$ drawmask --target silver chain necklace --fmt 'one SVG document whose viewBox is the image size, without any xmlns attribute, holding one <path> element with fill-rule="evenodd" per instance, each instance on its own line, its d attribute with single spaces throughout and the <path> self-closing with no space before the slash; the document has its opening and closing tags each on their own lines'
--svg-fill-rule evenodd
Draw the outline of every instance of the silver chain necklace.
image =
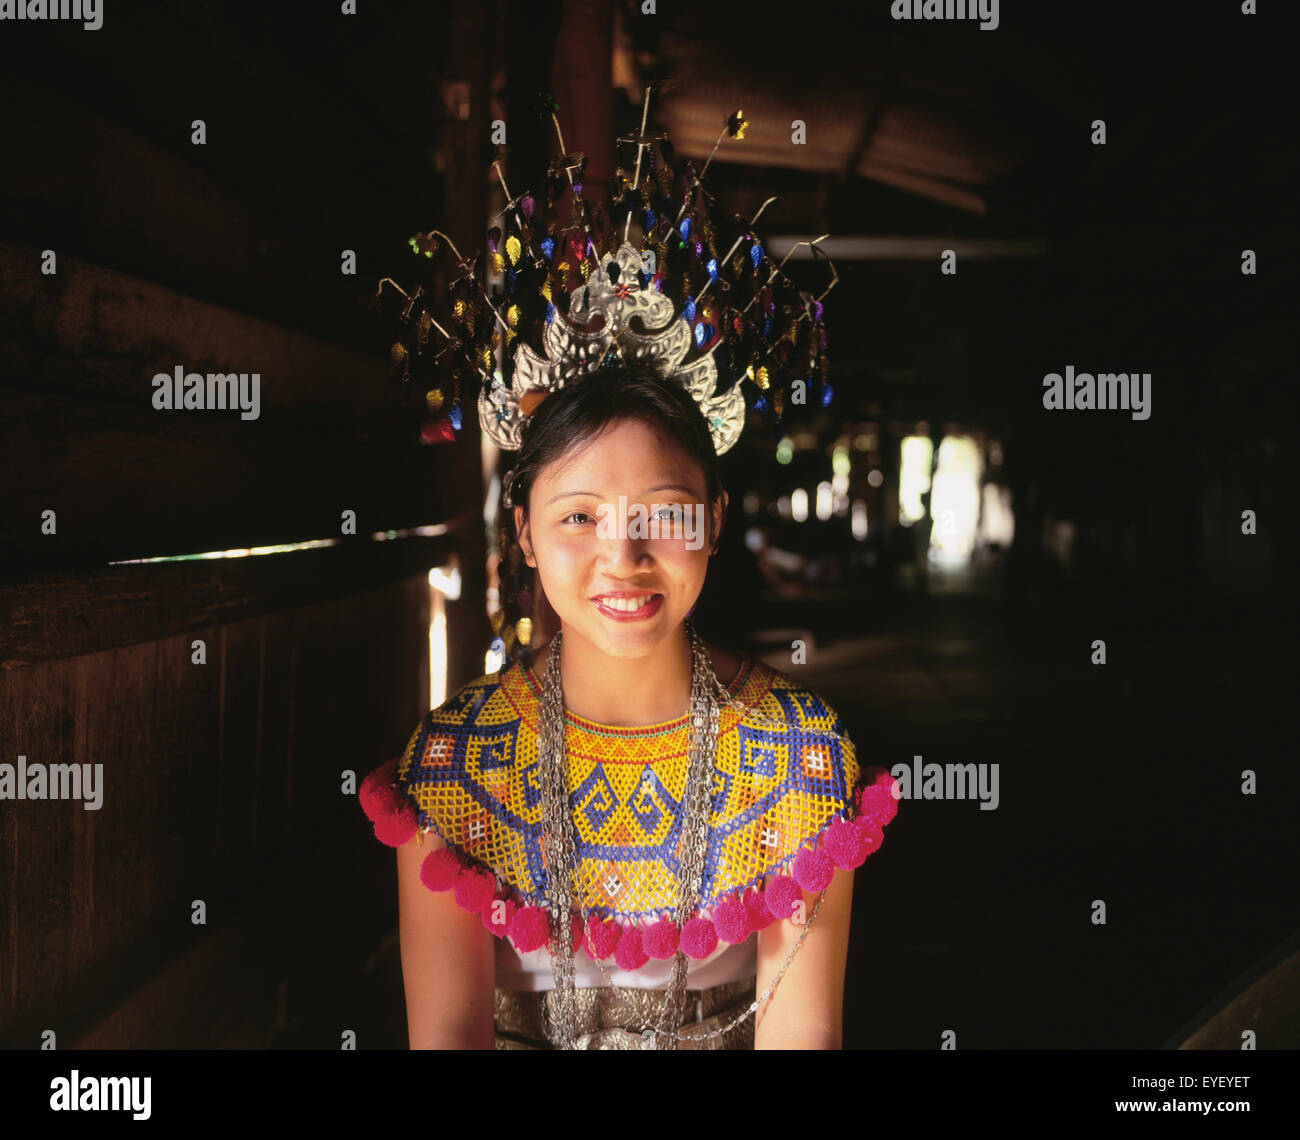
<svg viewBox="0 0 1300 1140">
<path fill-rule="evenodd" d="M 539 763 L 543 806 L 542 853 L 547 870 L 546 905 L 551 920 L 549 941 L 557 1006 L 553 1043 L 560 1049 L 578 1048 L 576 986 L 573 945 L 572 912 L 577 846 L 568 800 L 565 752 L 565 716 L 560 672 L 561 630 L 551 638 L 539 712 Z M 719 701 L 753 718 L 753 710 L 733 699 L 714 673 L 707 651 L 692 622 L 684 621 L 692 652 L 689 760 L 677 850 L 675 924 L 680 930 L 698 904 L 708 838 L 709 798 L 719 725 Z M 676 1049 L 681 1027 L 689 963 L 680 947 L 674 953 L 673 966 L 658 1029 L 644 1032 L 647 1049 Z M 725 1034 L 754 1012 L 775 989 L 805 939 L 826 894 L 822 890 L 799 937 L 764 993 L 727 1025 L 705 1034 L 701 1039 Z M 578 887 L 578 903 L 583 930 L 589 921 L 582 887 Z M 758 720 L 773 727 L 788 727 L 785 722 L 759 716 Z M 604 967 L 596 962 L 607 982 Z M 843 740 L 839 733 L 825 733 Z"/>
<path fill-rule="evenodd" d="M 560 670 L 563 632 L 558 630 L 551 641 L 541 703 L 539 743 L 543 809 L 543 850 L 547 871 L 546 900 L 551 919 L 550 945 L 557 998 L 556 1043 L 562 1049 L 575 1049 L 577 1038 L 572 919 L 573 873 L 576 862 L 576 841 L 569 807 L 565 758 L 565 722 Z M 709 682 L 712 672 L 707 653 L 692 623 L 685 623 L 692 650 L 689 759 L 677 844 L 675 925 L 680 929 L 697 905 L 703 874 L 708 832 L 709 791 L 718 730 L 718 706 Z M 676 1049 L 689 965 L 686 954 L 679 948 L 674 952 L 672 972 L 658 1029 L 647 1035 L 647 1048 Z"/>
</svg>

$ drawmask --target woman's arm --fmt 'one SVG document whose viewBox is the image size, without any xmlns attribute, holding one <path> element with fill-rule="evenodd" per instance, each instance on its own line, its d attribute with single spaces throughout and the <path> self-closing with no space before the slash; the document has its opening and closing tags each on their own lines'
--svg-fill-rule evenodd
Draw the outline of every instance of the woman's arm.
<svg viewBox="0 0 1300 1140">
<path fill-rule="evenodd" d="M 837 869 L 811 928 L 772 997 L 757 1010 L 755 1049 L 841 1049 L 843 997 L 852 897 L 853 870 Z M 788 919 L 774 921 L 757 934 L 757 983 L 759 995 L 770 984 L 805 928 Z M 803 891 L 805 917 L 811 914 L 818 894 Z"/>
<path fill-rule="evenodd" d="M 431 892 L 420 882 L 420 865 L 428 855 L 446 844 L 432 832 L 413 838 L 397 850 L 400 926 L 400 948 L 411 1049 L 494 1049 L 494 937 L 478 916 L 459 907 L 451 891 Z"/>
</svg>

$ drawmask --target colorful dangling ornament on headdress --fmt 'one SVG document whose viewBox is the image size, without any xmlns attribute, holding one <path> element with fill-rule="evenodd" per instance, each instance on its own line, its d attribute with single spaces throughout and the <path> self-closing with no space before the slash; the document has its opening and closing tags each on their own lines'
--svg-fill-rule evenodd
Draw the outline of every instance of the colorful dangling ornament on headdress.
<svg viewBox="0 0 1300 1140">
<path fill-rule="evenodd" d="M 620 362 L 650 365 L 688 388 L 705 416 L 719 455 L 732 447 L 743 429 L 747 409 L 741 383 L 761 376 L 753 408 L 781 413 L 785 386 L 796 381 L 809 385 L 806 357 L 801 375 L 786 375 L 791 342 L 817 346 L 817 394 L 824 405 L 829 399 L 821 302 L 839 278 L 828 258 L 831 280 L 817 297 L 799 291 L 783 270 L 795 248 L 807 244 L 816 258 L 825 258 L 818 245 L 827 235 L 797 244 L 775 263 L 752 230 L 772 197 L 750 218 L 724 222 L 713 216 L 703 178 L 723 139 L 743 139 L 748 124 L 740 110 L 729 117 L 702 169 L 686 161 L 674 172 L 665 131 L 648 131 L 650 88 L 646 89 L 640 131 L 617 140 L 636 147 L 633 172 L 616 180 L 616 196 L 608 211 L 590 209 L 582 194 L 585 155 L 566 151 L 552 97 L 541 106 L 555 128 L 560 151 L 544 178 L 545 209 L 531 191 L 512 197 L 498 161 L 493 165 L 507 200 L 487 234 L 484 273 L 438 230 L 411 238 L 412 249 L 426 258 L 446 250 L 458 272 L 450 284 L 442 321 L 429 314 L 420 289 L 408 297 L 401 317 L 410 329 L 408 342 L 394 346 L 394 368 L 407 378 L 413 359 L 439 367 L 447 358 L 468 363 L 481 382 L 477 405 L 481 430 L 504 449 L 519 449 L 524 428 L 548 395 L 600 367 Z M 429 442 L 451 438 L 459 427 L 460 377 L 432 385 L 457 413 L 428 421 L 423 436 Z M 725 230 L 734 236 L 724 251 L 716 236 Z M 571 201 L 568 218 L 558 207 L 566 193 Z"/>
</svg>

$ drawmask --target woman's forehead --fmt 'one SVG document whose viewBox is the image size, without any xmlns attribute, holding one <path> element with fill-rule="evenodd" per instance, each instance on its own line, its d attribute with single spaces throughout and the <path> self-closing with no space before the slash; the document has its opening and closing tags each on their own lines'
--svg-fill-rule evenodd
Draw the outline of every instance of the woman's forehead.
<svg viewBox="0 0 1300 1140">
<path fill-rule="evenodd" d="M 550 484 L 562 480 L 567 483 L 582 475 L 608 486 L 584 485 L 584 489 L 595 491 L 626 489 L 627 484 L 635 484 L 637 490 L 674 483 L 684 484 L 698 489 L 703 488 L 704 478 L 700 466 L 679 443 L 663 433 L 635 421 L 615 425 L 595 438 L 575 445 L 564 455 L 549 463 L 539 471 L 537 482 Z"/>
</svg>

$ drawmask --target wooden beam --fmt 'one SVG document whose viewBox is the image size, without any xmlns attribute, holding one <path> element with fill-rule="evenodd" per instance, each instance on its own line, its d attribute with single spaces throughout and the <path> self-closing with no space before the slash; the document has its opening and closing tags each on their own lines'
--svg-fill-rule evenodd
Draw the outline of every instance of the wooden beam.
<svg viewBox="0 0 1300 1140">
<path fill-rule="evenodd" d="M 987 203 L 983 197 L 966 189 L 878 162 L 866 160 L 858 167 L 858 173 L 862 176 L 977 214 L 986 214 L 988 209 Z"/>
<path fill-rule="evenodd" d="M 187 372 L 259 372 L 262 377 L 262 406 L 267 419 L 318 404 L 348 415 L 389 406 L 392 394 L 385 387 L 385 360 L 380 354 L 362 355 L 237 310 L 195 299 L 167 287 L 67 256 L 58 257 L 56 275 L 43 275 L 41 249 L 0 242 L 0 302 L 11 325 L 0 351 L 10 383 L 47 393 L 110 393 L 134 405 L 151 409 L 151 377 L 183 363 Z"/>
<path fill-rule="evenodd" d="M 489 8 L 476 0 L 453 0 L 447 7 L 448 66 L 445 78 L 466 83 L 469 90 L 468 117 L 447 123 L 444 140 L 448 150 L 460 160 L 447 171 L 445 205 L 449 232 L 464 235 L 470 249 L 481 248 L 481 236 L 486 232 L 489 177 L 493 151 L 490 141 L 490 49 L 493 13 L 501 11 L 496 4 Z M 485 607 L 488 586 L 487 551 L 483 538 L 484 466 L 482 437 L 473 403 L 464 418 L 465 430 L 456 448 L 445 452 L 441 486 L 464 510 L 475 512 L 478 522 L 476 541 L 465 543 L 461 551 L 462 600 L 447 606 L 448 683 L 471 679 L 483 673 L 485 647 L 492 635 Z"/>
<path fill-rule="evenodd" d="M 955 238 L 951 236 L 881 236 L 844 234 L 830 237 L 818 244 L 818 249 L 833 260 L 937 261 L 941 250 L 952 249 L 960 259 L 1033 258 L 1042 256 L 1048 247 L 1046 242 L 989 238 Z M 767 242 L 768 253 L 775 258 L 782 258 L 797 242 L 809 240 L 791 235 L 772 235 Z M 812 260 L 813 255 L 806 245 L 794 249 L 790 256 L 791 261 Z"/>
<path fill-rule="evenodd" d="M 188 156 L 179 157 L 123 124 L 34 79 L 0 71 L 0 91 L 7 159 L 0 181 L 0 217 L 12 216 L 9 232 L 29 233 L 34 244 L 177 288 L 202 299 L 262 315 L 323 337 L 358 334 L 358 302 L 383 274 L 365 263 L 366 228 L 395 207 L 392 194 L 385 198 L 364 185 L 346 187 L 358 226 L 338 239 L 320 232 L 321 220 L 304 215 L 283 220 L 258 214 L 255 202 L 242 201 Z M 339 273 L 342 248 L 361 249 L 358 277 L 346 278 Z M 40 115 L 21 115 L 15 108 L 40 106 Z M 245 165 L 258 165 L 252 154 L 242 158 Z"/>
<path fill-rule="evenodd" d="M 0 367 L 11 387 L 0 431 L 0 475 L 7 490 L 6 509 L 0 517 L 0 573 L 100 564 L 112 560 L 298 541 L 339 533 L 342 509 L 356 510 L 361 532 L 395 529 L 445 521 L 475 494 L 458 465 L 479 463 L 477 432 L 459 442 L 428 447 L 418 442 L 419 411 L 403 411 L 381 358 L 362 356 L 245 314 L 184 297 L 166 288 L 70 259 L 60 259 L 58 276 L 41 276 L 37 251 L 0 243 L 0 307 L 10 318 L 0 345 Z M 197 372 L 242 372 L 260 375 L 260 416 L 245 421 L 238 410 L 156 410 L 152 377 L 178 366 Z M 42 535 L 39 524 L 44 510 L 56 511 L 57 534 Z"/>
<path fill-rule="evenodd" d="M 94 574 L 63 574 L 32 581 L 8 583 L 0 593 L 0 670 L 11 670 L 38 662 L 104 651 L 181 634 L 208 634 L 216 627 L 251 617 L 343 597 L 415 575 L 463 555 L 466 544 L 478 541 L 477 511 L 469 511 L 441 536 L 375 541 L 365 537 L 348 540 L 339 546 L 259 556 L 107 567 Z"/>
</svg>

